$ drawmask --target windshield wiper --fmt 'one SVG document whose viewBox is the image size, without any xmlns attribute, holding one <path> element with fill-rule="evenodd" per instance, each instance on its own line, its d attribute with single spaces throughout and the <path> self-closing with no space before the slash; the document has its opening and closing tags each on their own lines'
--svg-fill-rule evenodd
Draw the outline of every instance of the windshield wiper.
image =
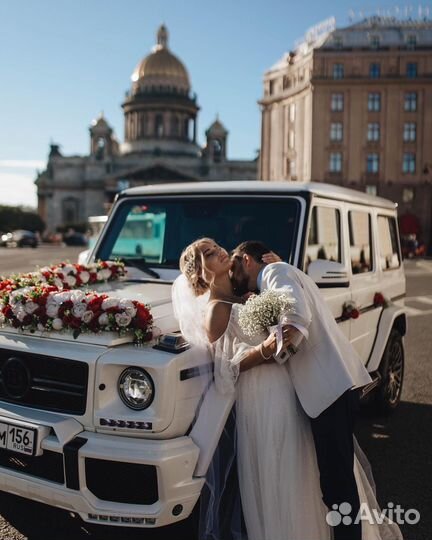
<svg viewBox="0 0 432 540">
<path fill-rule="evenodd" d="M 122 258 L 119 260 L 125 264 L 125 265 L 130 266 L 144 272 L 153 277 L 157 279 L 161 279 L 159 273 L 152 269 L 149 265 L 144 258 Z"/>
</svg>

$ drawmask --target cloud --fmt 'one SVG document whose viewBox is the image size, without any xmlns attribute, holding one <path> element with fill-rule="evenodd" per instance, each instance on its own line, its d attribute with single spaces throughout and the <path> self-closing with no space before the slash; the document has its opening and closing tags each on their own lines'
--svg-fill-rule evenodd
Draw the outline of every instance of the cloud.
<svg viewBox="0 0 432 540">
<path fill-rule="evenodd" d="M 33 184 L 36 177 L 33 168 L 26 173 L 6 170 L 0 166 L 0 205 L 21 205 L 30 206 L 36 208 L 37 204 L 36 186 Z"/>
<path fill-rule="evenodd" d="M 46 165 L 46 160 L 0 160 L 0 168 L 28 169 L 44 169 Z"/>
</svg>

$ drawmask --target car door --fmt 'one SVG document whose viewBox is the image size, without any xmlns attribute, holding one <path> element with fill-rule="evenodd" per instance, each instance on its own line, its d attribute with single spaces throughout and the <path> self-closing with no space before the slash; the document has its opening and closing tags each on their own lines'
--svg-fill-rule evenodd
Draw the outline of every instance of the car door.
<svg viewBox="0 0 432 540">
<path fill-rule="evenodd" d="M 349 269 L 346 255 L 348 242 L 346 237 L 347 231 L 344 203 L 340 201 L 322 200 L 315 198 L 310 211 L 309 225 L 305 245 L 305 256 L 303 268 L 306 273 L 309 264 L 316 260 L 321 259 L 339 262 Z M 344 334 L 349 340 L 350 334 L 350 321 L 341 319 L 343 304 L 352 298 L 348 284 L 336 286 L 330 283 L 319 285 L 320 290 Z"/>
<path fill-rule="evenodd" d="M 350 205 L 347 211 L 349 246 L 349 255 L 351 270 L 351 296 L 353 304 L 357 311 L 358 317 L 350 319 L 350 341 L 361 357 L 362 361 L 366 364 L 372 349 L 375 338 L 377 325 L 381 310 L 374 306 L 374 293 L 379 292 L 380 274 L 378 269 L 376 235 L 376 221 L 375 210 L 361 205 Z"/>
</svg>

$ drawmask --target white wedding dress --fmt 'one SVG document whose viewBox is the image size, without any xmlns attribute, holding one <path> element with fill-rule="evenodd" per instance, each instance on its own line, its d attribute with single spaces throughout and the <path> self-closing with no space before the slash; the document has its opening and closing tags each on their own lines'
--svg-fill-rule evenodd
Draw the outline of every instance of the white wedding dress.
<svg viewBox="0 0 432 540">
<path fill-rule="evenodd" d="M 322 501 L 318 468 L 310 423 L 296 396 L 287 367 L 276 363 L 267 363 L 240 373 L 240 363 L 252 346 L 259 344 L 266 336 L 257 336 L 253 339 L 243 334 L 238 323 L 239 304 L 233 304 L 229 322 L 224 334 L 213 344 L 215 383 L 221 393 L 236 392 L 237 459 L 241 500 L 247 532 L 248 540 L 331 540 L 332 530 L 325 520 L 328 510 Z M 394 524 L 372 525 L 362 520 L 363 540 L 396 540 L 402 538 L 398 527 Z M 373 488 L 358 460 L 355 459 L 355 471 L 361 502 L 367 502 L 371 508 L 378 508 Z"/>
</svg>

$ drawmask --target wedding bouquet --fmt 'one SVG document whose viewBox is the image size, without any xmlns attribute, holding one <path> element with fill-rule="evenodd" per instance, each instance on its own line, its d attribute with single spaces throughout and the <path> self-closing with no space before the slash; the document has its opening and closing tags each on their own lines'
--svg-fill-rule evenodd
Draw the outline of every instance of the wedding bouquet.
<svg viewBox="0 0 432 540">
<path fill-rule="evenodd" d="M 283 326 L 289 324 L 290 315 L 295 314 L 295 309 L 296 299 L 290 294 L 289 290 L 279 291 L 268 289 L 257 295 L 252 295 L 240 309 L 239 318 L 239 325 L 241 329 L 246 336 L 253 337 L 265 332 L 275 331 L 278 345 L 275 357 L 279 363 L 283 363 L 290 356 L 297 352 L 297 345 L 290 345 L 286 351 L 282 351 L 283 345 Z"/>
</svg>

